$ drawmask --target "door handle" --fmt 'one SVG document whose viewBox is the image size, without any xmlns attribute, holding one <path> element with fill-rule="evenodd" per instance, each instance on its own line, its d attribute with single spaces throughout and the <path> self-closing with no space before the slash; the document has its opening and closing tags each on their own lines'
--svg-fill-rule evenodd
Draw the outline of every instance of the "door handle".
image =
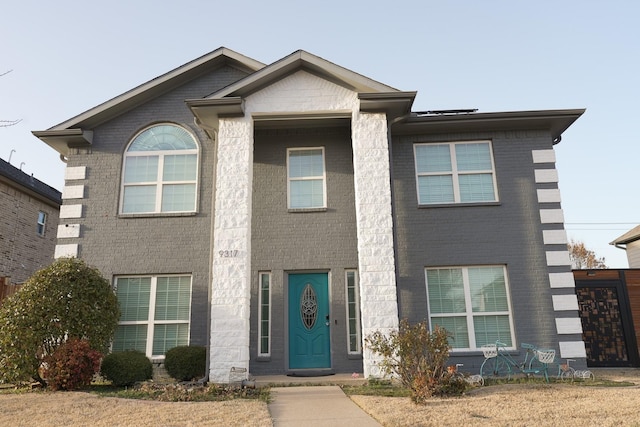
<svg viewBox="0 0 640 427">
<path fill-rule="evenodd" d="M 330 325 L 330 321 L 329 323 L 330 318 L 328 314 L 327 314 L 325 318 L 326 320 L 325 325 L 328 326 Z"/>
</svg>

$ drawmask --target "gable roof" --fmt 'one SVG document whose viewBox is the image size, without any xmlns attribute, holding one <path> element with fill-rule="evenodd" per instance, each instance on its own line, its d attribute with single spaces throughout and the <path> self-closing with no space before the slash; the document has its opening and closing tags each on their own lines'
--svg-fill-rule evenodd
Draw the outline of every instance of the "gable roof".
<svg viewBox="0 0 640 427">
<path fill-rule="evenodd" d="M 54 126 L 50 130 L 66 129 L 79 127 L 91 128 L 113 114 L 111 110 L 121 111 L 143 103 L 159 94 L 178 86 L 198 76 L 224 65 L 230 65 L 244 70 L 251 73 L 264 67 L 264 64 L 242 55 L 224 47 L 220 47 L 214 51 L 202 56 L 132 89 L 81 114 L 58 125 Z"/>
<path fill-rule="evenodd" d="M 4 160 L 0 159 L 0 181 L 4 182 L 13 187 L 17 187 L 22 191 L 36 197 L 42 201 L 57 208 L 61 205 L 62 201 L 60 192 L 54 188 L 25 173 Z"/>
<path fill-rule="evenodd" d="M 616 239 L 609 244 L 617 246 L 620 245 L 625 245 L 633 242 L 640 239 L 640 225 L 639 225 L 629 231 Z"/>
<path fill-rule="evenodd" d="M 410 113 L 417 92 L 405 92 L 384 84 L 338 65 L 303 50 L 299 50 L 267 66 L 204 98 L 187 100 L 187 104 L 197 119 L 198 123 L 215 123 L 218 117 L 244 115 L 244 98 L 296 72 L 302 70 L 307 72 L 357 93 L 361 111 L 378 112 L 385 112 L 392 118 L 404 116 Z M 322 117 L 328 117 L 325 112 Z M 300 115 L 301 118 L 310 116 Z"/>
<path fill-rule="evenodd" d="M 269 65 L 207 97 L 211 99 L 219 99 L 225 97 L 245 97 L 300 69 L 305 70 L 320 77 L 359 93 L 382 92 L 399 92 L 398 89 L 388 86 L 302 50 L 299 50 Z"/>
<path fill-rule="evenodd" d="M 66 154 L 69 146 L 79 146 L 91 144 L 92 132 L 88 130 L 115 117 L 123 112 L 142 104 L 201 75 L 226 65 L 234 67 L 251 73 L 264 67 L 264 64 L 226 48 L 221 47 L 211 52 L 202 56 L 111 99 L 45 131 L 33 131 L 32 133 L 60 153 Z"/>
</svg>

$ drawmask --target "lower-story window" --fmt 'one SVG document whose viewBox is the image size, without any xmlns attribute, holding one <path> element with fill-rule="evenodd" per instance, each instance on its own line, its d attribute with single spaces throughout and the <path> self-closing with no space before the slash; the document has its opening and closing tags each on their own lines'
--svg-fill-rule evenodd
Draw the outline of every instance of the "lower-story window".
<svg viewBox="0 0 640 427">
<path fill-rule="evenodd" d="M 270 290 L 271 274 L 267 272 L 261 272 L 259 275 L 259 313 L 258 317 L 259 321 L 258 329 L 259 343 L 259 356 L 266 357 L 270 355 L 270 320 L 271 314 L 270 310 L 271 304 L 271 294 Z"/>
<path fill-rule="evenodd" d="M 360 310 L 360 304 L 358 278 L 357 271 L 353 270 L 346 270 L 346 277 L 347 318 L 348 350 L 348 354 L 360 354 L 361 352 Z"/>
<path fill-rule="evenodd" d="M 144 352 L 148 357 L 161 358 L 170 348 L 189 344 L 189 328 L 191 293 L 191 276 L 175 276 L 152 276 L 118 277 L 116 281 L 116 290 L 121 312 L 121 316 L 112 347 L 112 351 L 138 350 Z"/>
<path fill-rule="evenodd" d="M 476 266 L 472 267 L 436 268 L 426 268 L 426 274 L 428 309 L 431 329 L 437 325 L 444 328 L 451 334 L 450 343 L 454 350 L 475 350 L 486 344 L 494 343 L 498 340 L 510 347 L 514 347 L 513 327 L 506 270 L 504 266 Z"/>
</svg>

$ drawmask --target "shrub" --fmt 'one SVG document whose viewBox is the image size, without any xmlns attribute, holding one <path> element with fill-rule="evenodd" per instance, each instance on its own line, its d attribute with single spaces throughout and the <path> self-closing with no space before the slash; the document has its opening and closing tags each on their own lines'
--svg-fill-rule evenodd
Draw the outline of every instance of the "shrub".
<svg viewBox="0 0 640 427">
<path fill-rule="evenodd" d="M 173 378 L 180 381 L 186 381 L 201 378 L 205 375 L 206 367 L 206 348 L 201 346 L 178 346 L 166 351 L 164 364 L 168 374 Z"/>
<path fill-rule="evenodd" d="M 455 370 L 451 371 L 447 370 L 446 365 L 450 348 L 448 341 L 449 333 L 443 328 L 437 327 L 431 333 L 426 322 L 421 322 L 411 326 L 407 320 L 403 319 L 400 323 L 399 330 L 385 336 L 380 332 L 376 332 L 366 338 L 365 342 L 371 351 L 382 356 L 382 360 L 379 365 L 383 372 L 387 375 L 398 377 L 403 385 L 411 391 L 412 400 L 417 403 L 422 403 L 428 398 L 432 396 L 459 395 L 466 390 L 467 382 L 455 375 Z"/>
<path fill-rule="evenodd" d="M 117 299 L 109 283 L 97 269 L 89 267 L 81 260 L 74 258 L 61 258 L 30 277 L 20 290 L 4 301 L 0 308 L 0 381 L 9 382 L 19 382 L 34 379 L 46 385 L 45 381 L 38 375 L 38 369 L 47 355 L 52 355 L 57 347 L 70 338 L 86 339 L 92 348 L 102 353 L 107 351 L 116 329 L 119 317 L 119 309 Z"/>
<path fill-rule="evenodd" d="M 130 350 L 122 352 L 112 353 L 104 357 L 101 367 L 101 372 L 102 376 L 109 380 L 116 386 L 129 386 L 141 381 L 144 381 L 152 378 L 152 374 L 153 368 L 151 362 L 144 353 L 136 350 Z"/>
<path fill-rule="evenodd" d="M 87 340 L 80 340 L 74 338 L 57 347 L 54 353 L 45 357 L 44 362 L 44 378 L 46 379 L 48 387 L 54 390 L 74 390 L 90 384 L 94 374 L 99 371 L 100 367 L 101 354 L 92 348 Z"/>
</svg>

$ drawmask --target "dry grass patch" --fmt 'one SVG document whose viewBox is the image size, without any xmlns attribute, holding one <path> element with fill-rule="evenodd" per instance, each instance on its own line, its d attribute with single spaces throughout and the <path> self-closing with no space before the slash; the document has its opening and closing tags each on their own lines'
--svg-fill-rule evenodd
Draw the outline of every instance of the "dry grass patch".
<svg viewBox="0 0 640 427">
<path fill-rule="evenodd" d="M 430 399 L 425 405 L 415 405 L 407 397 L 387 397 L 352 395 L 351 399 L 384 426 L 433 426 L 456 425 L 490 426 L 498 425 L 511 426 L 631 426 L 640 426 L 639 410 L 640 406 L 640 377 L 637 370 L 620 374 L 616 372 L 595 374 L 602 379 L 634 381 L 636 386 L 624 387 L 609 387 L 556 384 L 509 384 L 478 388 L 459 398 Z"/>
<path fill-rule="evenodd" d="M 0 394 L 0 419 L 3 425 L 22 426 L 83 426 L 90 425 L 94 427 L 131 426 L 232 426 L 272 426 L 266 403 L 262 401 L 238 399 L 220 402 L 163 402 L 135 400 L 97 396 L 93 394 L 81 392 L 31 392 L 33 393 Z"/>
</svg>

